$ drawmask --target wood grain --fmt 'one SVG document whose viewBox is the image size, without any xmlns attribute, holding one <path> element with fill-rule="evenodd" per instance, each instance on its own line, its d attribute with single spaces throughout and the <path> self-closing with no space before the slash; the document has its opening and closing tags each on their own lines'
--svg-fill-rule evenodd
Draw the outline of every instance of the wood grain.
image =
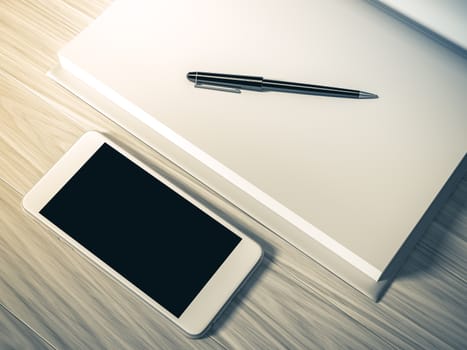
<svg viewBox="0 0 467 350">
<path fill-rule="evenodd" d="M 52 345 L 50 344 L 27 325 L 17 318 L 8 310 L 4 306 L 0 305 L 0 318 L 1 322 L 0 333 L 0 346 L 2 350 L 13 349 L 41 349 L 53 349 Z"/>
<path fill-rule="evenodd" d="M 109 1 L 80 1 L 68 0 L 18 1 L 0 1 L 0 300 L 9 311 L 0 307 L 0 347 L 28 348 L 52 346 L 58 348 L 144 348 L 233 348 L 246 349 L 335 348 L 466 349 L 467 299 L 467 177 L 463 180 L 427 231 L 381 302 L 374 303 L 217 195 L 49 79 L 45 74 L 56 62 L 56 51 L 81 30 L 108 5 Z M 199 340 L 188 339 L 147 305 L 84 259 L 23 212 L 20 202 L 26 192 L 86 130 L 98 130 L 129 148 L 134 154 L 211 206 L 262 244 L 266 252 L 266 258 L 259 270 L 234 300 L 206 338 Z M 19 334 L 11 338 L 6 334 Z"/>
</svg>

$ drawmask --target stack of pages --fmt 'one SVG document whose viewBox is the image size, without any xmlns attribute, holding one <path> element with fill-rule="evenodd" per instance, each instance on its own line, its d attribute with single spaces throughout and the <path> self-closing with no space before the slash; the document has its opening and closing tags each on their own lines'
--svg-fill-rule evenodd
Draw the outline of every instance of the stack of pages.
<svg viewBox="0 0 467 350">
<path fill-rule="evenodd" d="M 377 299 L 458 179 L 465 173 L 467 142 L 467 120 L 466 115 L 467 67 L 464 60 L 365 2 L 317 1 L 300 0 L 286 1 L 179 1 L 120 0 L 115 2 L 95 21 L 59 52 L 60 66 L 50 73 L 56 80 L 135 135 L 168 157 L 260 222 L 362 292 Z M 195 88 L 186 78 L 188 71 L 200 71 L 264 76 L 268 78 L 364 90 L 378 94 L 380 99 L 358 100 L 271 92 L 263 93 L 248 91 L 237 94 Z"/>
</svg>

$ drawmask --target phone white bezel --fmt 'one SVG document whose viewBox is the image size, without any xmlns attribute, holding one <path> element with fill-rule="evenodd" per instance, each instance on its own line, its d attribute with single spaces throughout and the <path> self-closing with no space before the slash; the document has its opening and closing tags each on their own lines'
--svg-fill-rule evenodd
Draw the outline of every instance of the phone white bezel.
<svg viewBox="0 0 467 350">
<path fill-rule="evenodd" d="M 83 135 L 39 181 L 24 197 L 22 203 L 24 208 L 37 219 L 53 230 L 60 238 L 101 269 L 135 293 L 178 326 L 190 337 L 199 337 L 204 334 L 219 312 L 260 261 L 262 256 L 262 250 L 259 245 L 198 201 L 184 192 L 110 140 L 97 132 L 91 131 Z M 176 317 L 105 263 L 39 213 L 39 212 L 48 202 L 105 142 L 184 198 L 236 234 L 242 238 L 240 242 L 190 304 L 180 317 Z"/>
</svg>

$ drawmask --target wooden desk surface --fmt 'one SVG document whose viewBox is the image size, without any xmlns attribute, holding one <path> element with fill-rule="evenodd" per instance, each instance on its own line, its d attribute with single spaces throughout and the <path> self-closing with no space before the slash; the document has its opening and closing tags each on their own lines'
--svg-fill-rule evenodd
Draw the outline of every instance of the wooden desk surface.
<svg viewBox="0 0 467 350">
<path fill-rule="evenodd" d="M 467 177 L 462 181 L 453 195 L 435 219 L 381 302 L 376 304 L 257 223 L 245 222 L 245 227 L 266 249 L 265 261 L 252 279 L 233 301 L 207 337 L 196 341 L 187 338 L 143 302 L 101 272 L 24 213 L 20 202 L 23 196 L 77 139 L 87 130 L 97 130 L 123 143 L 152 165 L 165 167 L 176 173 L 180 172 L 159 155 L 48 78 L 45 73 L 56 64 L 56 51 L 81 30 L 108 5 L 109 0 L 3 0 L 0 6 L 0 348 L 114 349 L 118 348 L 139 349 L 237 348 L 241 349 L 312 348 L 330 348 L 467 349 Z M 210 192 L 191 178 L 200 191 Z M 229 215 L 236 216 L 235 208 L 230 208 Z M 220 199 L 210 193 L 214 201 Z"/>
</svg>

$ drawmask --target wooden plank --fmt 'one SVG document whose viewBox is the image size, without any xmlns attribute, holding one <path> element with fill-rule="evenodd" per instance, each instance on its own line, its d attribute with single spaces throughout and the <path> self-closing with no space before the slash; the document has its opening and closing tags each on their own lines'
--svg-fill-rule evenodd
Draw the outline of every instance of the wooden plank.
<svg viewBox="0 0 467 350">
<path fill-rule="evenodd" d="M 0 348 L 3 349 L 44 349 L 53 349 L 52 345 L 50 344 L 33 330 L 19 319 L 2 305 L 0 305 Z"/>
<path fill-rule="evenodd" d="M 80 1 L 70 0 L 64 0 L 61 2 L 65 3 L 71 7 L 88 16 L 94 18 L 98 15 L 102 13 L 105 9 L 107 7 L 113 2 L 109 0 L 84 0 Z"/>
<path fill-rule="evenodd" d="M 55 55 L 58 49 L 63 45 L 62 43 L 69 41 L 75 34 L 86 27 L 98 13 L 91 17 L 86 15 L 61 1 L 2 1 L 0 4 L 0 12 L 1 38 L 2 42 L 13 44 L 16 54 L 25 56 L 35 65 L 41 65 L 44 70 L 52 66 L 55 62 Z"/>
<path fill-rule="evenodd" d="M 7 75 L 0 73 L 0 113 L 2 120 L 2 126 L 0 130 L 0 147 L 2 151 L 0 155 L 0 178 L 12 185 L 15 189 L 23 194 L 46 172 L 84 131 L 84 129 L 73 123 L 67 118 L 52 109 L 38 97 L 33 95 L 20 86 Z"/>
<path fill-rule="evenodd" d="M 234 301 L 213 330 L 210 346 L 224 346 L 230 348 L 323 348 L 348 346 L 354 348 L 466 348 L 465 333 L 466 258 L 467 222 L 467 180 L 463 181 L 450 201 L 441 212 L 404 267 L 382 302 L 375 304 L 276 236 L 224 202 L 191 178 L 193 190 L 219 208 L 266 248 L 266 259 L 259 272 Z M 57 0 L 30 3 L 0 2 L 0 31 L 7 33 L 0 46 L 1 88 L 0 116 L 8 127 L 8 132 L 0 132 L 0 175 L 23 194 L 75 139 L 83 130 L 96 129 L 105 132 L 134 148 L 136 153 L 154 167 L 165 166 L 175 176 L 186 176 L 89 107 L 45 77 L 45 73 L 55 62 L 54 52 L 89 20 L 90 13 L 81 13 L 85 3 L 69 1 L 66 5 Z M 27 216 L 16 221 L 16 232 L 9 239 L 25 236 L 35 242 L 32 247 L 9 257 L 10 274 L 15 284 L 15 272 L 25 271 L 36 279 L 35 271 L 28 270 L 28 255 L 38 256 L 48 264 L 43 269 L 49 271 L 48 275 L 63 283 L 64 292 L 57 293 L 49 286 L 41 289 L 57 296 L 59 306 L 73 309 L 71 319 L 83 322 L 83 330 L 56 334 L 49 329 L 64 315 L 52 306 L 45 319 L 41 313 L 29 313 L 24 300 L 40 305 L 41 294 L 30 292 L 31 286 L 20 284 L 15 302 L 24 317 L 31 318 L 50 334 L 59 339 L 58 344 L 76 344 L 78 332 L 84 332 L 87 343 L 95 347 L 110 345 L 100 336 L 111 336 L 115 342 L 127 336 L 127 332 L 116 334 L 122 323 L 113 318 L 106 323 L 108 330 L 96 329 L 98 339 L 92 343 L 90 336 L 94 322 L 87 323 L 87 317 L 92 317 L 93 298 L 83 299 L 74 309 L 61 300 L 82 293 L 76 279 L 86 274 L 91 267 L 81 262 L 69 277 L 66 272 L 79 256 L 62 248 L 57 257 L 48 250 L 55 250 L 46 231 L 31 223 Z M 137 305 L 142 314 L 131 319 L 144 329 L 155 325 L 163 339 L 167 336 L 164 331 L 165 320 L 155 320 L 134 296 L 120 293 L 113 297 L 124 299 L 124 305 Z M 89 274 L 88 288 L 104 293 L 111 287 L 105 275 Z M 204 343 L 185 340 L 193 347 L 204 347 Z M 180 336 L 169 330 L 168 335 L 181 342 Z M 99 319 L 109 317 L 104 311 L 97 311 Z M 62 259 L 66 265 L 60 269 L 54 265 Z M 50 262 L 43 255 L 52 254 L 56 258 Z M 64 325 L 73 326 L 74 322 L 67 320 Z M 123 313 L 128 309 L 123 306 L 117 311 Z M 154 339 L 145 334 L 148 344 Z M 10 215 L 17 215 L 18 207 Z M 17 193 L 16 206 L 21 195 Z M 35 130 L 27 131 L 32 124 Z M 26 234 L 34 231 L 32 238 Z"/>
</svg>

